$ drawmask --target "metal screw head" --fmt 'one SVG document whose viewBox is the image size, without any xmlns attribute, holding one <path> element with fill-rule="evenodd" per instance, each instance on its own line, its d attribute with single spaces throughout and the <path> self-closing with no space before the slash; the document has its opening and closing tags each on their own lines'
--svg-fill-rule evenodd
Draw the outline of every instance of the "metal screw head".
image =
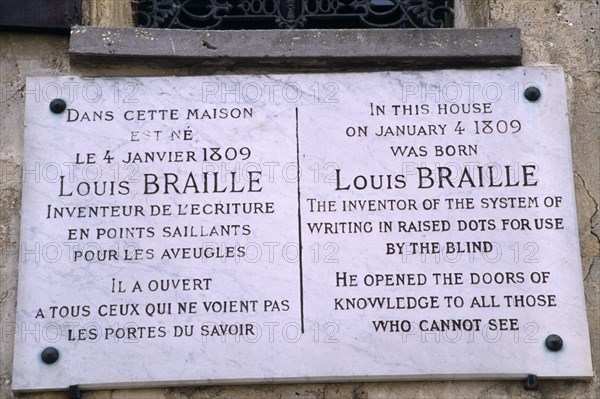
<svg viewBox="0 0 600 399">
<path fill-rule="evenodd" d="M 538 101 L 541 96 L 541 91 L 536 87 L 532 86 L 525 89 L 524 95 L 526 99 L 532 102 L 534 102 Z"/>
<path fill-rule="evenodd" d="M 554 334 L 550 334 L 546 339 L 545 342 L 546 346 L 550 351 L 554 351 L 555 352 L 561 350 L 563 346 L 563 342 L 562 338 L 558 335 Z"/>
<path fill-rule="evenodd" d="M 66 108 L 67 105 L 65 101 L 61 99 L 55 99 L 50 102 L 50 109 L 53 113 L 58 114 L 62 113 Z"/>
<path fill-rule="evenodd" d="M 41 358 L 44 363 L 49 364 L 49 365 L 54 363 L 58 360 L 59 356 L 59 352 L 56 348 L 52 347 L 47 347 L 42 351 Z"/>
<path fill-rule="evenodd" d="M 530 374 L 527 377 L 525 384 L 525 389 L 529 390 L 533 390 L 537 389 L 538 385 L 538 379 L 536 375 Z"/>
</svg>

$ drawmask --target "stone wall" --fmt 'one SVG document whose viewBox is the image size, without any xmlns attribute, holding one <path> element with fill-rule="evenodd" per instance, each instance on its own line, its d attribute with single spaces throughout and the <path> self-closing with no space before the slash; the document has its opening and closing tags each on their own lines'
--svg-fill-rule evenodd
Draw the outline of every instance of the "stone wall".
<svg viewBox="0 0 600 399">
<path fill-rule="evenodd" d="M 517 27 L 522 30 L 523 64 L 527 66 L 551 64 L 559 64 L 565 68 L 567 81 L 582 263 L 594 367 L 597 376 L 588 381 L 541 380 L 538 390 L 524 391 L 522 381 L 459 381 L 268 385 L 102 391 L 85 392 L 84 399 L 153 398 L 177 399 L 192 398 L 347 398 L 595 398 L 600 397 L 600 243 L 599 203 L 600 197 L 600 43 L 598 35 L 600 28 L 600 8 L 598 0 L 476 0 L 470 5 L 489 11 L 489 15 L 479 15 L 471 20 L 486 21 L 490 27 Z M 11 387 L 13 335 L 17 292 L 18 262 L 16 247 L 19 240 L 19 224 L 24 115 L 25 82 L 26 76 L 77 75 L 104 75 L 113 76 L 173 74 L 201 74 L 207 72 L 193 67 L 174 67 L 155 69 L 142 66 L 113 67 L 71 65 L 68 54 L 68 37 L 59 35 L 5 32 L 0 32 L 0 308 L 1 315 L 0 336 L 0 398 L 13 398 Z M 21 398 L 67 398 L 67 393 L 18 394 Z"/>
</svg>

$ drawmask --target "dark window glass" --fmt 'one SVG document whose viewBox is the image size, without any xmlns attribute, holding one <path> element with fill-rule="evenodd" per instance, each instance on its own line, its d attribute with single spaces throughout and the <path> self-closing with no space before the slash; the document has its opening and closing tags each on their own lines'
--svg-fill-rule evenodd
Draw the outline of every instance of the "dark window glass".
<svg viewBox="0 0 600 399">
<path fill-rule="evenodd" d="M 0 28 L 12 28 L 32 30 L 58 30 L 67 31 L 72 25 L 81 24 L 81 0 L 0 0 Z"/>
</svg>

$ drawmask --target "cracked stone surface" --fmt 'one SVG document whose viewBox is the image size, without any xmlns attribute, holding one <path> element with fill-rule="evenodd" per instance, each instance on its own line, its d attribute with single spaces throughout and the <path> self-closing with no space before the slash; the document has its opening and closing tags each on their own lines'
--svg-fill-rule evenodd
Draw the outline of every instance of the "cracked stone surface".
<svg viewBox="0 0 600 399">
<path fill-rule="evenodd" d="M 560 64 L 564 66 L 567 77 L 574 168 L 582 262 L 595 377 L 588 381 L 540 381 L 538 390 L 524 390 L 521 381 L 465 381 L 267 385 L 101 391 L 85 392 L 84 399 L 126 399 L 287 398 L 351 398 L 355 399 L 396 398 L 476 398 L 480 399 L 503 398 L 600 398 L 600 211 L 600 44 L 600 6 L 597 0 L 482 0 L 473 4 L 489 6 L 488 25 L 496 27 L 518 27 L 522 29 L 524 65 Z M 17 276 L 17 243 L 19 239 L 19 226 L 24 96 L 24 85 L 26 76 L 77 75 L 166 75 L 207 73 L 199 68 L 181 67 L 150 69 L 142 66 L 121 68 L 94 66 L 72 67 L 67 53 L 68 38 L 61 36 L 0 32 L 0 325 L 0 399 L 15 398 L 10 387 Z M 61 391 L 39 394 L 22 394 L 15 397 L 31 399 L 65 399 L 69 396 Z"/>
</svg>

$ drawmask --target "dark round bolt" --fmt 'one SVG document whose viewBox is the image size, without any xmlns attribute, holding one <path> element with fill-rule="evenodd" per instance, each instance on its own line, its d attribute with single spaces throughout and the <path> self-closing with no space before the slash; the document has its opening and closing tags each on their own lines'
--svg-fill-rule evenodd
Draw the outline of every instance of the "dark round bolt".
<svg viewBox="0 0 600 399">
<path fill-rule="evenodd" d="M 55 99 L 50 102 L 50 109 L 53 113 L 58 114 L 62 113 L 66 108 L 67 105 L 65 101 L 61 99 Z"/>
<path fill-rule="evenodd" d="M 550 334 L 546 339 L 545 342 L 546 346 L 550 351 L 554 351 L 555 352 L 560 350 L 563 346 L 563 342 L 562 338 L 558 335 L 554 334 Z"/>
<path fill-rule="evenodd" d="M 537 389 L 538 385 L 538 380 L 537 376 L 533 374 L 529 374 L 527 377 L 525 385 L 525 389 L 529 390 L 533 390 Z"/>
<path fill-rule="evenodd" d="M 58 360 L 59 356 L 59 352 L 56 348 L 52 347 L 47 347 L 42 351 L 41 358 L 44 363 L 49 364 L 49 365 L 54 363 Z"/>
<path fill-rule="evenodd" d="M 524 93 L 526 99 L 532 102 L 534 102 L 538 101 L 541 96 L 541 91 L 536 87 L 532 86 L 527 88 L 526 89 Z"/>
</svg>

